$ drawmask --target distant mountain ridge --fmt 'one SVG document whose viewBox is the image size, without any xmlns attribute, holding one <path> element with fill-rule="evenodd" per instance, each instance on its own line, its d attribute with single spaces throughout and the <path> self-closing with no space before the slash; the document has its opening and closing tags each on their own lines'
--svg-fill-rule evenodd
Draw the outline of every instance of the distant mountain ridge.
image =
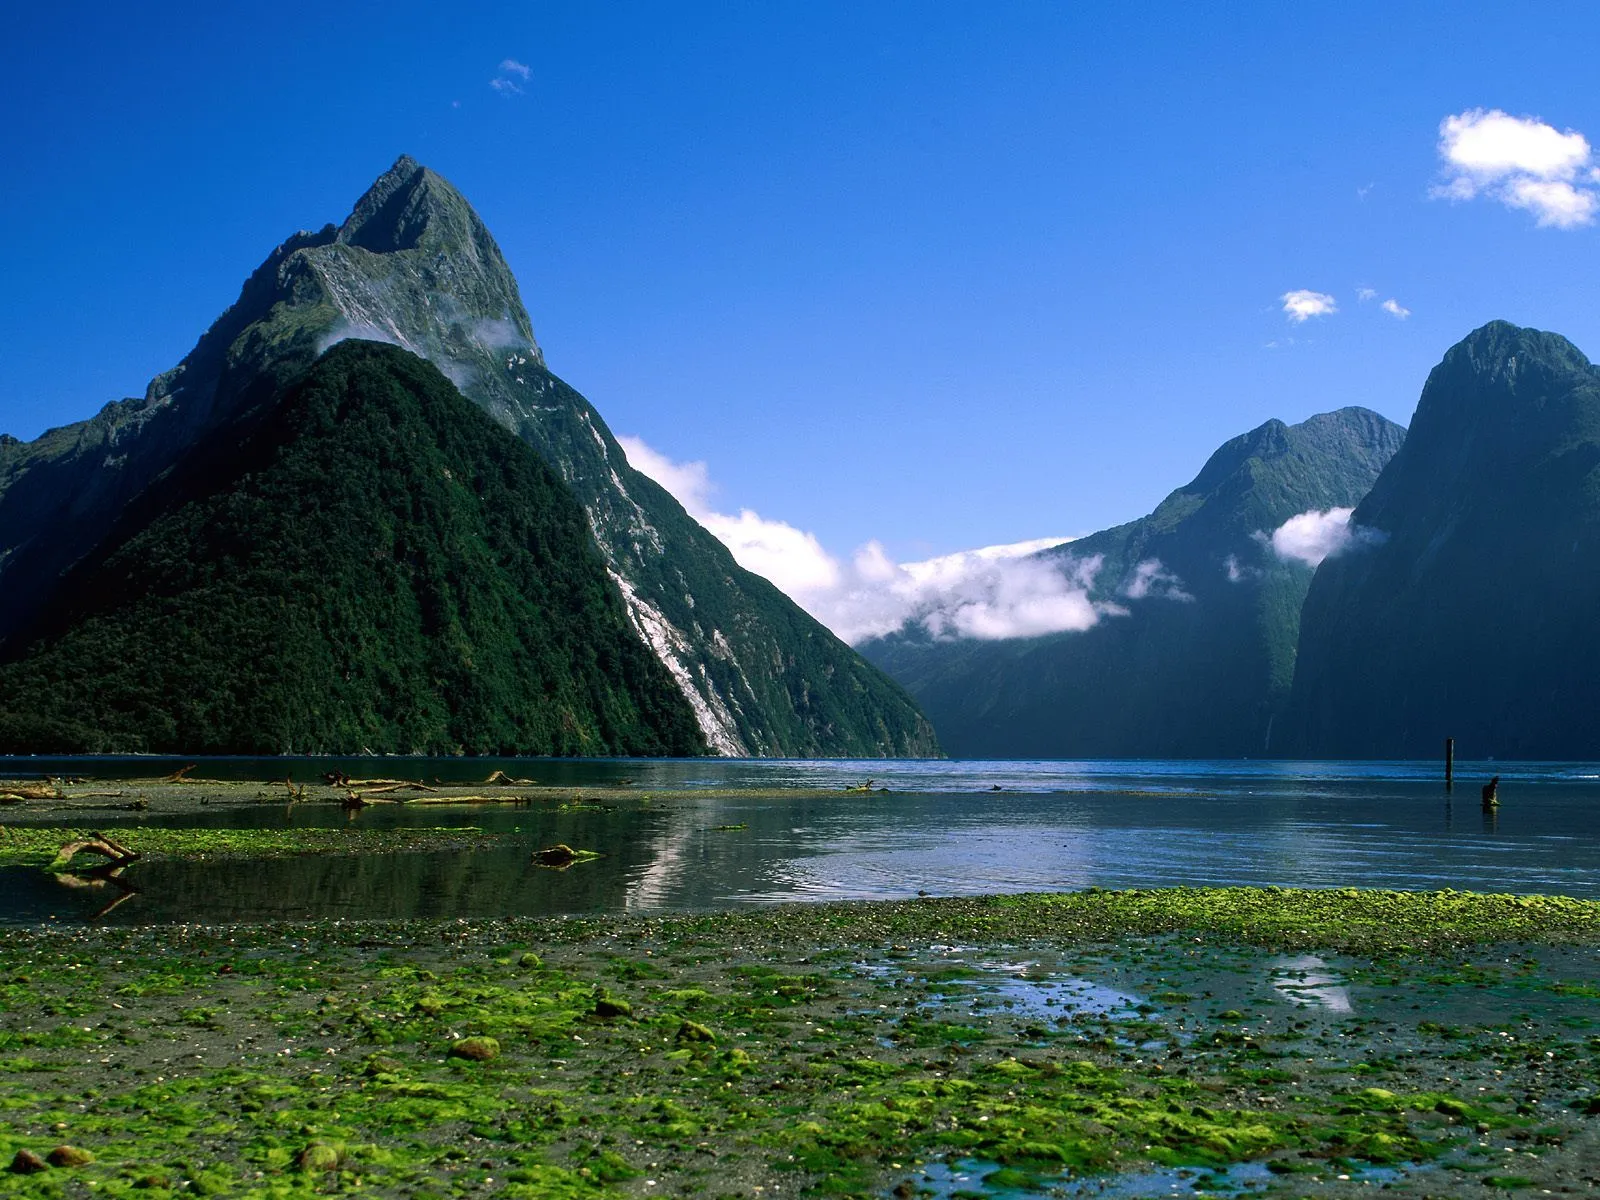
<svg viewBox="0 0 1600 1200">
<path fill-rule="evenodd" d="M 1481 327 L 1448 351 L 1426 381 L 1407 440 L 1354 513 L 1354 521 L 1383 535 L 1381 545 L 1322 564 L 1306 599 L 1297 674 L 1285 734 L 1290 751 L 1332 756 L 1433 757 L 1447 735 L 1470 757 L 1590 759 L 1600 755 L 1600 632 L 1600 370 L 1564 337 L 1499 321 Z"/>
<path fill-rule="evenodd" d="M 0 657 L 17 654 L 16 638 L 50 602 L 63 572 L 93 550 L 117 515 L 208 435 L 265 418 L 287 369 L 305 371 L 331 345 L 347 336 L 389 342 L 431 362 L 494 420 L 532 445 L 575 493 L 634 630 L 666 668 L 695 714 L 707 746 L 719 754 L 882 756 L 938 753 L 932 729 L 906 694 L 761 578 L 739 568 L 727 550 L 660 487 L 632 469 L 601 418 L 584 398 L 547 370 L 514 279 L 491 235 L 463 196 L 438 175 L 404 156 L 365 193 L 343 225 L 293 235 L 246 281 L 240 296 L 177 367 L 152 381 L 144 397 L 110 404 L 90 421 L 48 432 L 35 442 L 0 445 Z"/>
<path fill-rule="evenodd" d="M 1346 408 L 1290 426 L 1274 419 L 1226 443 L 1213 454 L 1192 482 L 1169 495 L 1149 516 L 1036 554 L 1034 561 L 1058 564 L 1069 577 L 1094 566 L 1088 596 L 1105 615 L 1089 630 L 998 641 L 940 640 L 914 629 L 862 644 L 861 652 L 904 683 L 928 713 L 948 753 L 964 757 L 1233 757 L 1271 753 L 1276 721 L 1288 698 L 1294 673 L 1300 606 L 1314 573 L 1308 564 L 1279 557 L 1264 538 L 1297 514 L 1355 506 L 1406 436 L 1403 429 L 1366 408 Z"/>
</svg>

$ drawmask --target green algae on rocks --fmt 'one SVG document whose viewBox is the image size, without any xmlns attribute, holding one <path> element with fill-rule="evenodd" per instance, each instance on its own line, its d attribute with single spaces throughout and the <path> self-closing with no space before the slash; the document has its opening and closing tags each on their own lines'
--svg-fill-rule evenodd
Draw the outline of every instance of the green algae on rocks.
<svg viewBox="0 0 1600 1200">
<path fill-rule="evenodd" d="M 267 926 L 20 930 L 0 946 L 0 1106 L 8 1115 L 3 1155 L 79 1146 L 95 1161 L 34 1176 L 62 1193 L 266 1195 L 359 1188 L 376 1194 L 592 1197 L 650 1194 L 879 1196 L 901 1186 L 914 1195 L 934 1161 L 989 1161 L 1010 1179 L 1055 1180 L 1173 1167 L 1265 1163 L 1265 1194 L 1357 1194 L 1363 1167 L 1391 1167 L 1397 1194 L 1488 1195 L 1511 1175 L 1553 1189 L 1579 1185 L 1600 1151 L 1600 1033 L 1594 1008 L 1600 904 L 1558 898 L 1215 888 L 804 906 L 647 919 L 343 922 Z M 38 1188 L 29 1178 L 4 1176 L 0 1194 Z"/>
<path fill-rule="evenodd" d="M 413 850 L 468 849 L 492 846 L 497 840 L 473 826 L 370 829 L 349 825 L 342 827 L 308 827 L 288 829 L 167 828 L 155 826 L 116 830 L 116 839 L 145 858 L 209 859 L 213 858 L 256 859 L 298 854 L 374 854 Z M 46 865 L 54 859 L 63 843 L 91 835 L 86 831 L 43 826 L 0 826 L 0 865 Z M 85 856 L 69 865 L 80 868 L 94 864 Z"/>
</svg>

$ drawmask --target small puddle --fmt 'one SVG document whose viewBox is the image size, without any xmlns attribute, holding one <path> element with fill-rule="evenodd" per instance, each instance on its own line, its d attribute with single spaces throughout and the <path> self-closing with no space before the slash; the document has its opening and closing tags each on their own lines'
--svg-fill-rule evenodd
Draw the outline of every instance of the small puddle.
<svg viewBox="0 0 1600 1200">
<path fill-rule="evenodd" d="M 1121 1174 L 1058 1178 L 1004 1170 L 994 1162 L 966 1158 L 953 1163 L 931 1162 L 910 1180 L 920 1195 L 937 1200 L 954 1200 L 974 1194 L 999 1200 L 1074 1197 L 1097 1200 L 1154 1200 L 1165 1197 L 1248 1196 L 1280 1178 L 1263 1162 L 1240 1163 L 1224 1168 L 1188 1167 L 1162 1168 Z M 1328 1167 L 1319 1177 L 1381 1185 L 1403 1179 L 1404 1170 L 1391 1167 Z"/>
<path fill-rule="evenodd" d="M 1002 1008 L 1013 1013 L 1050 1020 L 1075 1015 L 1103 1016 L 1116 1019 L 1137 1017 L 1141 999 L 1083 978 L 1041 979 L 1021 975 L 997 978 L 978 978 L 968 981 L 952 981 L 947 985 L 951 997 L 963 996 L 974 1010 Z M 1011 969 L 980 965 L 980 969 L 1002 971 Z"/>
<path fill-rule="evenodd" d="M 970 961 L 951 956 L 947 961 L 953 966 L 964 966 L 980 974 L 965 978 L 946 978 L 929 981 L 940 998 L 929 1005 L 967 1004 L 975 1011 L 1003 1010 L 1017 1015 L 1052 1021 L 1077 1016 L 1106 1017 L 1113 1019 L 1137 1018 L 1144 1001 L 1135 996 L 1085 978 L 1070 975 L 1050 976 L 1047 968 L 1038 962 Z"/>
<path fill-rule="evenodd" d="M 1329 1012 L 1347 1014 L 1353 1011 L 1349 990 L 1342 976 L 1323 960 L 1314 954 L 1277 960 L 1270 965 L 1273 986 L 1280 996 L 1299 1006 L 1323 1009 Z"/>
</svg>

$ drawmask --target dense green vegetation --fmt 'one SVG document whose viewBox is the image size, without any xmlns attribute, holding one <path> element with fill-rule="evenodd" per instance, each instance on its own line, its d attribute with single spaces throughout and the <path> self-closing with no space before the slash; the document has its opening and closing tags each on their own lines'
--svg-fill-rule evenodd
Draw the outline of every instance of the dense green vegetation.
<svg viewBox="0 0 1600 1200">
<path fill-rule="evenodd" d="M 1088 631 L 995 642 L 935 640 L 916 628 L 862 646 L 863 652 L 905 684 L 932 719 L 948 752 L 969 757 L 1209 757 L 1261 755 L 1277 749 L 1272 730 L 1293 682 L 1301 603 L 1313 577 L 1310 566 L 1278 558 L 1262 538 L 1297 513 L 1355 505 L 1402 442 L 1404 430 L 1367 409 L 1348 408 L 1289 426 L 1274 420 L 1220 447 L 1190 484 L 1172 493 L 1151 515 L 1041 554 L 1061 563 L 1100 561 L 1089 596 L 1115 608 Z M 1170 579 L 1140 598 L 1129 593 L 1140 566 L 1154 561 Z"/>
<path fill-rule="evenodd" d="M 758 576 L 748 573 L 664 491 L 632 469 L 603 421 L 583 397 L 547 371 L 514 279 L 487 228 L 460 193 L 439 176 L 404 156 L 368 190 L 342 225 L 294 235 L 277 248 L 181 364 L 152 381 L 144 398 L 114 402 L 90 421 L 50 432 L 30 444 L 0 445 L 0 649 L 10 654 L 30 619 L 51 606 L 63 570 L 95 549 L 118 515 L 156 479 L 194 454 L 206 437 L 273 402 L 273 382 L 287 366 L 304 367 L 336 336 L 372 336 L 400 343 L 440 366 L 472 402 L 533 445 L 579 498 L 605 566 L 628 583 L 639 619 L 655 628 L 657 649 L 672 659 L 677 681 L 695 692 L 716 752 L 780 756 L 937 754 L 933 731 L 906 693 Z"/>
<path fill-rule="evenodd" d="M 1417 757 L 1438 754 L 1443 737 L 1456 736 L 1460 753 L 1473 757 L 1589 759 L 1600 751 L 1595 699 L 1600 667 L 1600 371 L 1559 335 L 1492 322 L 1450 350 L 1428 378 L 1407 441 L 1354 514 L 1355 521 L 1388 537 L 1382 545 L 1323 563 L 1306 600 L 1292 713 L 1292 747 L 1321 755 L 1345 757 Z"/>
<path fill-rule="evenodd" d="M 544 754 L 684 754 L 704 751 L 694 716 L 664 669 L 636 637 L 593 545 L 583 510 L 540 458 L 466 401 L 434 367 L 394 347 L 351 341 L 334 347 L 255 424 L 229 426 L 205 440 L 134 506 L 100 550 L 67 577 L 46 618 L 0 671 L 0 747 L 8 751 L 162 751 L 192 753 L 374 752 Z"/>
</svg>

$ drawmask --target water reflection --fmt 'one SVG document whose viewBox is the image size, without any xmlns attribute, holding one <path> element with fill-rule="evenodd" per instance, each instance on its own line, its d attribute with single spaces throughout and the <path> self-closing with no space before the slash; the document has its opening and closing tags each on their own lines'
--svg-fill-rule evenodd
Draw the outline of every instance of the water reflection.
<svg viewBox="0 0 1600 1200">
<path fill-rule="evenodd" d="M 579 808 L 373 805 L 354 818 L 355 827 L 455 825 L 502 835 L 487 848 L 355 856 L 316 856 L 248 862 L 137 862 L 122 877 L 138 894 L 104 915 L 112 922 L 533 915 L 633 910 L 694 909 L 801 899 L 867 898 L 1102 887 L 1236 884 L 1468 889 L 1600 896 L 1600 771 L 1574 764 L 1493 765 L 1501 777 L 1502 807 L 1482 820 L 1453 812 L 1429 764 L 1081 763 L 797 763 L 611 760 L 467 765 L 480 781 L 489 769 L 582 786 L 633 777 L 636 790 L 612 792 L 606 804 Z M 68 890 L 36 870 L 0 869 L 0 919 L 18 922 L 86 919 L 106 903 L 99 889 Z M 206 812 L 189 823 L 343 827 L 350 818 L 338 808 L 269 804 Z M 561 873 L 532 868 L 532 851 L 559 842 L 605 855 Z M 677 794 L 673 787 L 768 788 L 782 782 L 833 789 L 829 795 Z M 433 777 L 461 763 L 384 763 L 383 773 Z M 148 815 L 116 812 L 102 822 L 132 840 Z M 892 789 L 888 795 L 844 792 L 870 775 Z M 330 760 L 303 760 L 308 779 L 330 770 Z M 147 776 L 168 764 L 140 763 Z"/>
<path fill-rule="evenodd" d="M 1317 955 L 1306 955 L 1278 960 L 1270 965 L 1273 987 L 1282 996 L 1296 1004 L 1341 1014 L 1352 1013 L 1351 997 L 1342 977 Z"/>
</svg>

